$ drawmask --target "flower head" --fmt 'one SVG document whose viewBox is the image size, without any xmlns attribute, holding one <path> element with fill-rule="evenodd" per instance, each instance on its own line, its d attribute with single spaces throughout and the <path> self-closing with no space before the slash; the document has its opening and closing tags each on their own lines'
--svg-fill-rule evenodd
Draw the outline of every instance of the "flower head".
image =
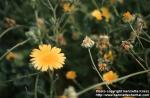
<svg viewBox="0 0 150 98">
<path fill-rule="evenodd" d="M 103 74 L 103 80 L 109 83 L 110 85 L 111 81 L 112 81 L 118 78 L 118 75 L 112 71 L 110 71 Z"/>
<path fill-rule="evenodd" d="M 102 20 L 102 13 L 97 9 L 95 10 L 90 14 L 93 16 L 93 17 L 100 21 Z"/>
<path fill-rule="evenodd" d="M 128 22 L 130 22 L 134 20 L 134 16 L 128 11 L 124 13 L 123 16 L 123 21 L 127 23 Z"/>
<path fill-rule="evenodd" d="M 98 66 L 100 71 L 104 71 L 107 70 L 107 64 L 105 63 L 100 63 Z"/>
<path fill-rule="evenodd" d="M 6 57 L 6 58 L 8 61 L 12 61 L 16 58 L 16 54 L 12 52 L 9 52 Z"/>
<path fill-rule="evenodd" d="M 110 18 L 110 16 L 111 16 L 108 8 L 104 7 L 101 8 L 102 16 L 106 18 L 104 19 L 108 22 Z"/>
<path fill-rule="evenodd" d="M 63 7 L 64 12 L 71 12 L 74 8 L 74 6 L 70 3 L 65 3 L 64 2 Z"/>
<path fill-rule="evenodd" d="M 69 87 L 65 89 L 64 94 L 65 96 L 66 94 L 67 98 L 77 98 L 77 92 L 76 92 L 74 87 L 73 86 L 69 86 Z"/>
<path fill-rule="evenodd" d="M 83 41 L 81 45 L 86 48 L 90 48 L 94 46 L 93 45 L 96 43 L 94 41 L 87 36 L 86 36 Z"/>
<path fill-rule="evenodd" d="M 113 61 L 114 57 L 113 53 L 110 49 L 107 53 L 105 53 L 103 57 L 105 62 Z"/>
<path fill-rule="evenodd" d="M 47 71 L 49 69 L 51 70 L 58 69 L 62 68 L 65 60 L 66 58 L 64 55 L 64 53 L 60 53 L 61 51 L 61 49 L 56 47 L 51 47 L 51 45 L 43 44 L 44 45 L 39 45 L 39 49 L 33 49 L 30 56 L 32 57 L 31 60 L 32 63 L 34 67 L 38 69 L 39 70 L 43 71 Z"/>
<path fill-rule="evenodd" d="M 98 39 L 98 41 L 96 45 L 96 47 L 100 49 L 100 51 L 103 50 L 107 49 L 108 47 L 109 49 L 110 44 L 109 40 L 109 36 L 105 35 L 100 35 Z"/>
<path fill-rule="evenodd" d="M 77 76 L 75 71 L 68 71 L 66 74 L 66 78 L 69 79 L 75 79 L 76 77 Z"/>
</svg>

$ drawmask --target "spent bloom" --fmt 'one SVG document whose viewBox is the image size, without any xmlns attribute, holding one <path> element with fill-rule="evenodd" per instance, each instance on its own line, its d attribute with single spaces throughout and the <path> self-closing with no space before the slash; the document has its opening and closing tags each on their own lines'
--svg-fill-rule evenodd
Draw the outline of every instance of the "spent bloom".
<svg viewBox="0 0 150 98">
<path fill-rule="evenodd" d="M 115 72 L 111 71 L 104 73 L 103 76 L 103 80 L 109 83 L 110 85 L 111 81 L 112 81 L 118 78 L 118 76 Z"/>
<path fill-rule="evenodd" d="M 108 47 L 109 49 L 110 44 L 109 40 L 109 36 L 105 35 L 100 35 L 97 42 L 96 47 L 99 49 L 101 50 L 99 51 L 107 49 Z"/>
<path fill-rule="evenodd" d="M 123 16 L 123 20 L 125 23 L 130 22 L 134 20 L 134 15 L 133 15 L 128 11 L 124 13 Z"/>
<path fill-rule="evenodd" d="M 69 79 L 75 79 L 77 76 L 75 71 L 68 71 L 66 74 L 66 78 Z"/>
<path fill-rule="evenodd" d="M 102 20 L 102 14 L 98 9 L 94 9 L 96 10 L 92 11 L 91 15 L 95 18 L 100 21 Z"/>
<path fill-rule="evenodd" d="M 93 47 L 93 46 L 95 43 L 92 39 L 87 36 L 86 36 L 83 41 L 81 45 L 82 47 L 89 48 Z"/>
<path fill-rule="evenodd" d="M 73 86 L 69 86 L 69 87 L 65 89 L 64 94 L 66 96 L 68 97 L 66 98 L 77 98 L 77 92 L 76 92 L 74 87 Z"/>
<path fill-rule="evenodd" d="M 39 45 L 39 49 L 33 49 L 30 56 L 31 56 L 31 61 L 34 67 L 39 70 L 43 71 L 47 71 L 49 69 L 51 70 L 58 69 L 62 68 L 65 60 L 66 58 L 64 55 L 64 53 L 61 53 L 61 49 L 56 47 L 53 47 L 49 44 L 42 44 L 44 45 Z"/>
</svg>

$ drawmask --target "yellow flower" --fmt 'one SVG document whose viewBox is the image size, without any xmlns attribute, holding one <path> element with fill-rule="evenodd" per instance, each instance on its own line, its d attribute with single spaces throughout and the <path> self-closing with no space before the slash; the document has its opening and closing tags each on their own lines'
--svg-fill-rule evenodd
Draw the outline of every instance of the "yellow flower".
<svg viewBox="0 0 150 98">
<path fill-rule="evenodd" d="M 97 9 L 95 10 L 90 14 L 98 20 L 101 21 L 102 19 L 102 13 Z"/>
<path fill-rule="evenodd" d="M 108 22 L 110 20 L 110 16 L 111 16 L 108 8 L 104 7 L 101 8 L 102 14 L 102 16 L 105 17 L 106 21 Z"/>
<path fill-rule="evenodd" d="M 71 12 L 74 8 L 75 7 L 71 4 L 69 3 L 65 3 L 64 2 L 63 7 L 64 12 Z"/>
<path fill-rule="evenodd" d="M 66 74 L 66 78 L 69 79 L 75 79 L 77 76 L 75 71 L 68 71 Z"/>
<path fill-rule="evenodd" d="M 112 83 L 110 82 L 118 78 L 118 75 L 112 71 L 110 71 L 103 74 L 103 80 L 107 82 L 108 82 L 108 84 Z"/>
<path fill-rule="evenodd" d="M 56 47 L 51 47 L 51 45 L 43 44 L 44 45 L 39 45 L 39 49 L 33 49 L 30 56 L 32 57 L 31 61 L 32 61 L 33 66 L 39 70 L 43 71 L 47 71 L 49 69 L 51 70 L 58 69 L 62 68 L 65 60 L 66 58 L 64 55 L 64 53 L 60 53 L 61 51 L 61 49 Z"/>
<path fill-rule="evenodd" d="M 114 58 L 113 54 L 111 50 L 109 50 L 107 54 L 106 52 L 103 57 L 105 61 L 109 61 L 108 62 L 113 60 Z"/>
<path fill-rule="evenodd" d="M 8 61 L 12 61 L 16 58 L 16 54 L 12 52 L 9 52 L 6 57 L 6 58 Z"/>
<path fill-rule="evenodd" d="M 128 11 L 124 13 L 123 16 L 123 21 L 126 22 L 131 22 L 134 18 L 134 16 Z"/>
</svg>

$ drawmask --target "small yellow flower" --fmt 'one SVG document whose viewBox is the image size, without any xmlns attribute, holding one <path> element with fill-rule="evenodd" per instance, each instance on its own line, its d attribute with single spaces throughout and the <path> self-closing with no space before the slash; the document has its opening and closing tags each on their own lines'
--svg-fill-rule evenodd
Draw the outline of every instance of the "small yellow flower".
<svg viewBox="0 0 150 98">
<path fill-rule="evenodd" d="M 9 52 L 6 57 L 6 58 L 8 61 L 12 61 L 16 58 L 16 54 L 12 52 Z"/>
<path fill-rule="evenodd" d="M 93 46 L 95 43 L 92 39 L 87 36 L 86 36 L 83 41 L 81 45 L 82 46 L 86 48 L 90 48 L 93 47 Z"/>
<path fill-rule="evenodd" d="M 70 3 L 65 3 L 64 2 L 63 7 L 64 12 L 71 12 L 74 8 L 74 6 Z"/>
<path fill-rule="evenodd" d="M 108 8 L 104 7 L 101 8 L 102 16 L 105 17 L 106 21 L 108 22 L 110 19 L 111 14 L 110 13 Z"/>
<path fill-rule="evenodd" d="M 129 22 L 133 21 L 134 17 L 129 11 L 128 11 L 124 13 L 123 16 L 123 21 L 127 23 L 128 22 Z"/>
<path fill-rule="evenodd" d="M 56 47 L 51 47 L 51 45 L 43 44 L 44 45 L 39 45 L 39 49 L 33 49 L 30 56 L 32 57 L 31 60 L 32 63 L 34 67 L 38 69 L 39 70 L 43 71 L 47 71 L 49 69 L 51 70 L 58 69 L 62 68 L 65 60 L 66 58 L 64 55 L 64 53 L 61 53 L 61 49 Z"/>
<path fill-rule="evenodd" d="M 102 19 L 102 13 L 97 9 L 95 10 L 90 14 L 98 20 L 101 21 Z"/>
<path fill-rule="evenodd" d="M 106 62 L 108 61 L 108 62 L 113 60 L 114 58 L 114 57 L 113 53 L 110 49 L 107 54 L 106 52 L 103 57 Z"/>
<path fill-rule="evenodd" d="M 69 79 L 75 79 L 77 76 L 75 71 L 68 71 L 66 74 L 66 78 Z"/>
<path fill-rule="evenodd" d="M 118 75 L 112 71 L 110 71 L 103 74 L 103 80 L 107 82 L 109 83 L 107 84 L 111 84 L 111 80 L 112 81 L 118 78 Z"/>
</svg>

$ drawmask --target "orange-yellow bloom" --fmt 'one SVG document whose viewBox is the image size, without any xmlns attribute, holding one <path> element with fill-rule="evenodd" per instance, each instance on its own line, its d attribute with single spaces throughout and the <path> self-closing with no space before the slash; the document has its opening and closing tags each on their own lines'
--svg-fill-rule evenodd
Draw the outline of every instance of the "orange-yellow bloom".
<svg viewBox="0 0 150 98">
<path fill-rule="evenodd" d="M 74 6 L 70 3 L 65 3 L 64 2 L 63 7 L 64 12 L 71 12 L 74 8 Z"/>
<path fill-rule="evenodd" d="M 112 81 L 118 78 L 118 75 L 112 71 L 110 71 L 103 74 L 103 80 L 109 83 L 110 85 L 111 81 Z"/>
<path fill-rule="evenodd" d="M 106 18 L 104 19 L 108 22 L 110 20 L 110 16 L 111 16 L 108 8 L 104 7 L 101 8 L 102 16 Z"/>
<path fill-rule="evenodd" d="M 30 56 L 32 57 L 31 60 L 32 63 L 34 67 L 38 69 L 39 70 L 43 71 L 47 71 L 49 69 L 51 70 L 58 69 L 62 68 L 65 60 L 66 58 L 64 55 L 64 53 L 61 53 L 61 49 L 56 47 L 51 47 L 51 45 L 43 44 L 44 45 L 39 45 L 39 49 L 33 49 Z"/>
<path fill-rule="evenodd" d="M 102 19 L 102 13 L 97 9 L 95 10 L 90 14 L 98 20 L 101 21 Z"/>
<path fill-rule="evenodd" d="M 68 71 L 66 74 L 66 78 L 69 79 L 75 79 L 77 76 L 75 71 Z"/>
<path fill-rule="evenodd" d="M 9 61 L 13 61 L 16 57 L 16 54 L 12 52 L 9 52 L 7 56 L 6 55 L 6 59 Z"/>
<path fill-rule="evenodd" d="M 123 16 L 123 21 L 126 22 L 131 22 L 134 18 L 134 16 L 128 11 L 124 13 Z"/>
</svg>

